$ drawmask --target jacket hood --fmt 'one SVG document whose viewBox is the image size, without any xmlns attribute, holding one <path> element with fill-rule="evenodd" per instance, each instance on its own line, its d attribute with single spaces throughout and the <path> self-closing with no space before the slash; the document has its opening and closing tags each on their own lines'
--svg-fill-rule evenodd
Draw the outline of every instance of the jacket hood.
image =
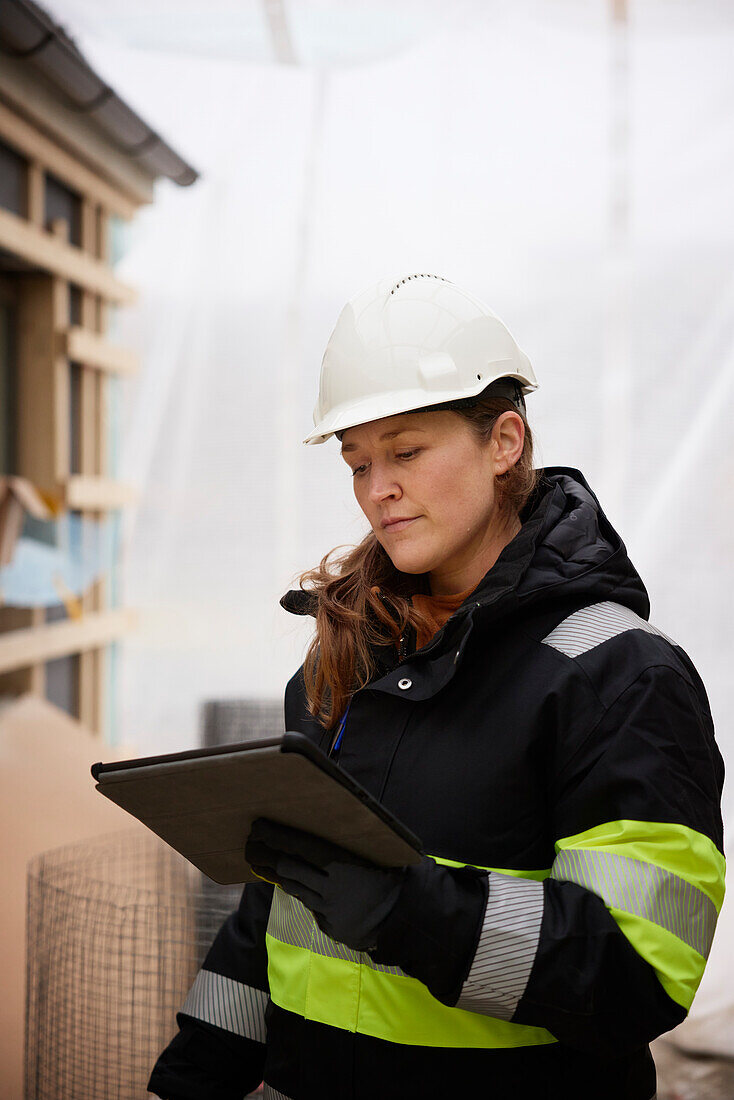
<svg viewBox="0 0 734 1100">
<path fill-rule="evenodd" d="M 561 601 L 583 605 L 604 600 L 612 600 L 626 606 L 645 619 L 649 618 L 649 599 L 644 583 L 629 558 L 623 541 L 606 516 L 597 497 L 580 471 L 570 467 L 549 467 L 541 471 L 536 488 L 521 515 L 522 527 L 470 597 L 476 602 L 496 601 L 502 588 L 514 591 L 518 603 L 522 605 Z"/>
<path fill-rule="evenodd" d="M 557 602 L 581 606 L 610 599 L 626 606 L 645 619 L 649 619 L 649 599 L 644 584 L 629 558 L 624 543 L 605 515 L 596 496 L 579 470 L 569 467 L 549 467 L 539 471 L 538 484 L 521 515 L 522 529 L 504 549 L 494 565 L 455 614 L 454 619 L 469 611 L 498 615 L 516 609 L 542 605 L 544 609 Z M 316 597 L 310 592 L 291 590 L 280 599 L 281 607 L 295 614 L 316 614 Z"/>
</svg>

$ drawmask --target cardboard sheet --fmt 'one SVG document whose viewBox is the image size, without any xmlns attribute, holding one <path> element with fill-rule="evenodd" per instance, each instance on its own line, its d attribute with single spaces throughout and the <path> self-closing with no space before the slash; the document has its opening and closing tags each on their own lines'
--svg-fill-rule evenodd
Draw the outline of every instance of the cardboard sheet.
<svg viewBox="0 0 734 1100">
<path fill-rule="evenodd" d="M 42 698 L 26 695 L 0 704 L 0 860 L 4 872 L 0 894 L 0 973 L 2 977 L 2 996 L 0 1000 L 0 1095 L 3 1100 L 24 1100 L 23 1073 L 26 958 L 25 953 L 27 877 L 27 862 L 41 852 L 131 827 L 135 833 L 135 823 L 121 815 L 108 801 L 97 798 L 87 771 L 102 749 L 100 737 Z M 112 755 L 131 755 L 130 745 L 126 750 L 106 749 Z"/>
</svg>

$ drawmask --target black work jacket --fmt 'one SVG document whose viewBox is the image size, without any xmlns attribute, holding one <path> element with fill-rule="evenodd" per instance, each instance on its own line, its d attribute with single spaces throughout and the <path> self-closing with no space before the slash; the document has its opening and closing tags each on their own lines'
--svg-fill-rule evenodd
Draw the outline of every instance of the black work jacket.
<svg viewBox="0 0 734 1100">
<path fill-rule="evenodd" d="M 425 851 L 436 857 L 520 875 L 559 865 L 559 838 L 580 838 L 581 851 L 611 823 L 635 822 L 665 850 L 680 837 L 695 839 L 714 878 L 723 847 L 719 804 L 723 775 L 704 686 L 684 649 L 650 625 L 647 590 L 582 474 L 573 468 L 547 468 L 521 517 L 522 527 L 474 591 L 424 648 L 398 658 L 392 646 L 380 651 L 378 673 L 353 697 L 340 748 L 340 764 L 421 838 Z M 702 967 L 716 915 L 694 915 L 689 898 L 679 915 L 660 917 L 654 899 L 644 911 L 625 899 L 625 883 L 605 887 L 566 852 L 565 869 L 543 882 L 544 908 L 531 969 L 510 1019 L 547 1030 L 559 1041 L 548 1045 L 494 1050 L 407 1046 L 319 1023 L 270 1004 L 264 939 L 273 888 L 247 887 L 239 910 L 224 926 L 204 963 L 205 980 L 248 991 L 248 1011 L 263 1010 L 261 1029 L 232 1024 L 193 996 L 178 1017 L 180 1031 L 155 1066 L 149 1087 L 159 1095 L 204 1100 L 238 1100 L 265 1075 L 270 1094 L 295 1100 L 458 1096 L 472 1088 L 495 1100 L 538 1100 L 543 1097 L 652 1100 L 656 1075 L 647 1043 L 682 1020 L 688 1007 L 658 956 L 672 933 L 694 941 Z M 328 752 L 333 735 L 308 715 L 301 669 L 286 686 L 285 728 L 302 731 Z M 314 613 L 308 594 L 291 591 L 280 602 L 293 613 Z M 671 868 L 653 849 L 644 873 L 662 880 Z M 709 921 L 698 939 L 678 925 Z M 646 920 L 633 936 L 625 908 Z M 680 878 L 661 887 L 669 901 Z"/>
</svg>

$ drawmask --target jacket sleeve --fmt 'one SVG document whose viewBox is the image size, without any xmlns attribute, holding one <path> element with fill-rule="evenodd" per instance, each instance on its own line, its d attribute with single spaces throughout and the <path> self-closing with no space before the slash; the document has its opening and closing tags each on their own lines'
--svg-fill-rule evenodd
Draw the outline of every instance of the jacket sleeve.
<svg viewBox="0 0 734 1100">
<path fill-rule="evenodd" d="M 488 899 L 471 966 L 458 999 L 458 1007 L 548 1029 L 558 1040 L 578 1049 L 613 1057 L 648 1042 L 684 1019 L 703 974 L 724 892 L 723 836 L 719 807 L 723 774 L 703 685 L 691 665 L 691 674 L 662 663 L 645 669 L 608 707 L 594 729 L 562 746 L 549 800 L 555 839 L 555 860 L 545 882 L 490 872 Z"/>
<path fill-rule="evenodd" d="M 245 886 L 238 910 L 225 921 L 215 939 L 177 1017 L 179 1031 L 158 1058 L 148 1085 L 148 1091 L 166 1100 L 238 1100 L 258 1086 L 263 1076 L 266 1037 L 265 1014 L 268 998 L 267 960 L 265 934 L 272 896 L 272 886 L 257 883 Z"/>
</svg>

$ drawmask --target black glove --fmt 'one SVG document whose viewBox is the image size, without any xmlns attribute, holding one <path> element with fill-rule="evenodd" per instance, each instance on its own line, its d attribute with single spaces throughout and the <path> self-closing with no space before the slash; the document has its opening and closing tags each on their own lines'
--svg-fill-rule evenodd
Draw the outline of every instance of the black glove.
<svg viewBox="0 0 734 1100">
<path fill-rule="evenodd" d="M 332 938 L 359 952 L 375 947 L 377 930 L 397 900 L 406 868 L 389 869 L 378 867 L 329 842 L 308 833 L 261 818 L 254 822 L 245 850 L 245 855 L 256 874 L 277 884 L 312 911 L 319 927 Z"/>
<path fill-rule="evenodd" d="M 425 856 L 419 864 L 387 870 L 313 835 L 260 818 L 253 825 L 244 854 L 257 875 L 274 882 L 312 911 L 319 928 L 334 939 L 358 951 L 367 951 L 376 962 L 397 966 L 424 983 L 436 998 L 449 1005 L 455 1005 L 472 963 L 488 896 L 487 873 L 472 867 L 446 867 Z"/>
</svg>

